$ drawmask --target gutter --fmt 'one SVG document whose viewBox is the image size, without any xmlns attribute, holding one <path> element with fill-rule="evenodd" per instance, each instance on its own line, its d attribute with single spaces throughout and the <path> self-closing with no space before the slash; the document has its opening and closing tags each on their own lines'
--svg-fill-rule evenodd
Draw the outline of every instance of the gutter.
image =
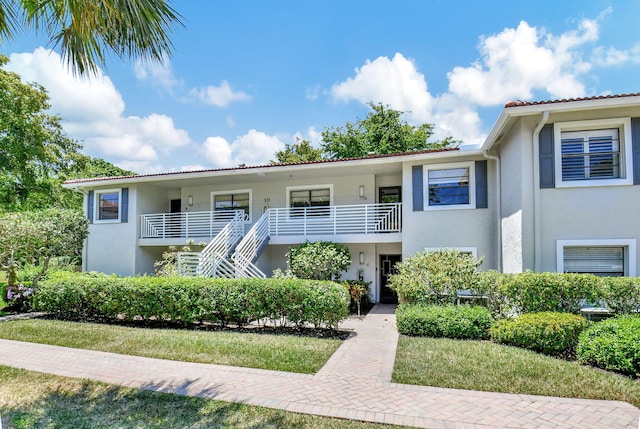
<svg viewBox="0 0 640 429">
<path fill-rule="evenodd" d="M 539 183 L 539 166 L 536 168 L 539 158 L 539 134 L 541 130 L 547 123 L 549 116 L 549 111 L 545 110 L 542 114 L 542 117 L 533 132 L 532 139 L 532 158 L 533 188 L 534 238 L 534 258 L 533 271 L 537 273 L 540 266 L 541 250 L 541 210 L 540 203 L 541 193 Z"/>
<path fill-rule="evenodd" d="M 484 150 L 482 154 L 484 158 L 495 161 L 496 165 L 496 203 L 497 231 L 497 270 L 502 273 L 502 230 L 501 223 L 502 219 L 501 206 L 501 160 L 499 156 L 489 154 L 488 150 Z"/>
</svg>

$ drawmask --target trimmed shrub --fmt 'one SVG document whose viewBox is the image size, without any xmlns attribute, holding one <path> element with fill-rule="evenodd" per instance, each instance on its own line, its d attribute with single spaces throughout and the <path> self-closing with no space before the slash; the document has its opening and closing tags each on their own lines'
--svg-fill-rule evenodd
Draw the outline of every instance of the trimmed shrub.
<svg viewBox="0 0 640 429">
<path fill-rule="evenodd" d="M 334 327 L 348 315 L 349 295 L 342 285 L 333 282 L 290 279 L 217 279 L 174 277 L 122 277 L 99 275 L 66 274 L 53 276 L 38 287 L 34 297 L 34 308 L 49 312 L 60 319 L 79 320 L 86 319 L 159 320 L 187 324 L 197 321 L 208 321 L 221 324 L 242 324 L 267 318 L 277 323 L 300 325 L 310 323 L 317 327 L 322 326 Z"/>
<path fill-rule="evenodd" d="M 580 335 L 576 352 L 579 362 L 618 372 L 629 376 L 640 377 L 640 316 L 622 316 L 597 323 L 587 329 Z"/>
<path fill-rule="evenodd" d="M 488 330 L 493 321 L 493 317 L 485 307 L 475 306 L 458 306 L 450 305 L 442 306 L 419 304 L 402 304 L 396 309 L 397 324 L 398 330 L 401 334 L 415 336 L 442 337 L 458 339 L 488 339 Z"/>
<path fill-rule="evenodd" d="M 608 307 L 615 312 L 619 314 L 632 314 L 640 311 L 640 278 L 618 277 L 607 277 L 602 279 L 602 297 Z"/>
<path fill-rule="evenodd" d="M 426 251 L 405 259 L 403 262 L 396 264 L 397 274 L 391 276 L 389 286 L 398 293 L 399 303 L 446 304 L 456 302 L 458 290 L 472 290 L 476 282 L 477 268 L 481 263 L 471 255 L 454 250 L 443 250 L 441 251 Z"/>
<path fill-rule="evenodd" d="M 520 347 L 551 355 L 571 355 L 575 349 L 580 333 L 588 326 L 588 322 L 583 317 L 573 314 L 553 312 L 541 312 L 537 313 L 522 314 L 517 319 L 505 319 L 496 321 L 489 330 L 491 338 L 494 342 Z"/>
<path fill-rule="evenodd" d="M 590 274 L 550 273 L 541 273 L 525 272 L 520 274 L 506 275 L 500 287 L 500 294 L 505 301 L 505 305 L 509 307 L 516 313 L 555 312 L 570 312 L 577 313 L 584 303 L 597 303 L 601 297 L 601 278 Z"/>
</svg>

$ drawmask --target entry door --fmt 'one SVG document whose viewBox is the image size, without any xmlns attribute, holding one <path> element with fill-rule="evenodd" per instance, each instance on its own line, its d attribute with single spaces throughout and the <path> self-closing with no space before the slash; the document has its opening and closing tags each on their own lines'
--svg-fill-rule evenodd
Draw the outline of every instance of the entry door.
<svg viewBox="0 0 640 429">
<path fill-rule="evenodd" d="M 398 301 L 397 294 L 388 287 L 389 276 L 397 272 L 395 265 L 402 260 L 401 255 L 380 255 L 380 263 L 379 267 L 380 277 L 380 303 L 397 303 Z"/>
<path fill-rule="evenodd" d="M 401 186 L 394 186 L 390 187 L 379 187 L 379 194 L 378 203 L 397 203 L 401 202 Z"/>
<path fill-rule="evenodd" d="M 177 238 L 178 237 L 184 237 L 183 226 L 179 217 L 171 217 L 166 226 L 169 237 Z M 170 207 L 171 213 L 181 213 L 181 199 L 171 199 L 170 202 Z"/>
</svg>

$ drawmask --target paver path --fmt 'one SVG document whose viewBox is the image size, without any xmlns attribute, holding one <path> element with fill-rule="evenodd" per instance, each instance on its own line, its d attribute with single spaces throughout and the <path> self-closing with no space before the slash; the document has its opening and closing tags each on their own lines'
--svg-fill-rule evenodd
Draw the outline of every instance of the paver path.
<svg viewBox="0 0 640 429">
<path fill-rule="evenodd" d="M 363 320 L 351 320 L 347 323 L 355 330 L 317 375 L 308 375 L 206 364 L 188 363 L 5 340 L 0 340 L 0 364 L 65 376 L 84 378 L 138 388 L 276 408 L 297 412 L 427 428 L 460 428 L 464 429 L 521 428 L 639 429 L 640 410 L 624 402 L 589 400 L 481 392 L 396 384 L 389 382 L 396 343 L 395 318 L 391 307 L 378 306 Z"/>
</svg>

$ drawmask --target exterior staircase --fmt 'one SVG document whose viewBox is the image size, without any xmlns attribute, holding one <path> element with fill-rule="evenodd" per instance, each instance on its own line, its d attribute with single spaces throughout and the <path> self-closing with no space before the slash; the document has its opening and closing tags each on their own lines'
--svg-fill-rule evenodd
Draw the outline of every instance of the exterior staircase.
<svg viewBox="0 0 640 429">
<path fill-rule="evenodd" d="M 269 236 L 269 217 L 267 212 L 255 223 L 245 236 L 244 231 L 244 211 L 236 211 L 235 215 L 205 247 L 201 252 L 178 252 L 178 275 L 183 276 L 208 277 L 239 278 L 265 278 L 266 276 L 254 263 L 266 246 Z"/>
</svg>

